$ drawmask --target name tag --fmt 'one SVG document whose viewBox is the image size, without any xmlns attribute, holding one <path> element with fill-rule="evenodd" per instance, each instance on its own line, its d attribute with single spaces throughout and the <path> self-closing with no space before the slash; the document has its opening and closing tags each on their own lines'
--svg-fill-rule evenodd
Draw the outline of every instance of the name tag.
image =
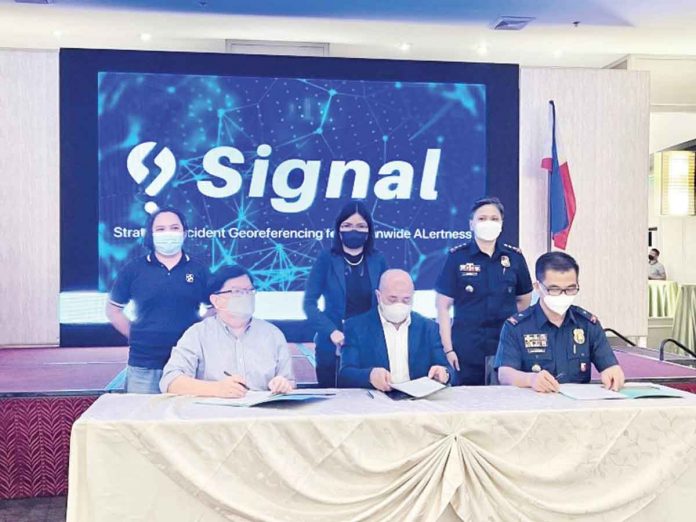
<svg viewBox="0 0 696 522">
<path fill-rule="evenodd" d="M 525 334 L 524 337 L 524 343 L 526 351 L 531 354 L 536 353 L 545 353 L 548 347 L 548 340 L 546 334 Z"/>
</svg>

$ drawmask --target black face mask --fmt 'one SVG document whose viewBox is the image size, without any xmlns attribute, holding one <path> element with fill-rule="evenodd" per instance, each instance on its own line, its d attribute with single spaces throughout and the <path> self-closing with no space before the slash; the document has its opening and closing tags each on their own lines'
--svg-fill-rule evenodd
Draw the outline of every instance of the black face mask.
<svg viewBox="0 0 696 522">
<path fill-rule="evenodd" d="M 353 231 L 340 232 L 342 243 L 347 247 L 353 249 L 359 248 L 365 245 L 368 238 L 368 232 Z"/>
<path fill-rule="evenodd" d="M 653 261 L 657 258 L 654 255 L 650 254 L 649 255 L 649 260 L 651 261 Z"/>
</svg>

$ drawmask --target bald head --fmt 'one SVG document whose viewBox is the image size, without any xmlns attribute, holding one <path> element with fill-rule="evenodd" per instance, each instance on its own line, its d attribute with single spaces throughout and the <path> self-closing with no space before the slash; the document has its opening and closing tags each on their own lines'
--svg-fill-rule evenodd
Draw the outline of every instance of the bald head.
<svg viewBox="0 0 696 522">
<path fill-rule="evenodd" d="M 414 292 L 414 284 L 408 272 L 400 269 L 389 269 L 382 274 L 377 292 L 378 299 L 385 304 L 390 304 L 399 302 L 411 304 Z"/>
</svg>

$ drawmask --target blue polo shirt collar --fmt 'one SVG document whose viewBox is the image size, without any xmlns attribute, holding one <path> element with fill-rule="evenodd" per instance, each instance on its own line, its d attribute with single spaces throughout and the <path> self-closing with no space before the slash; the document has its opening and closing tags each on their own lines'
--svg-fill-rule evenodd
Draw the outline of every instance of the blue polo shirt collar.
<svg viewBox="0 0 696 522">
<path fill-rule="evenodd" d="M 159 260 L 156 257 L 154 251 L 152 251 L 146 255 L 146 261 L 150 264 L 161 264 Z M 175 268 L 181 264 L 188 263 L 191 259 L 189 255 L 182 250 L 182 256 L 178 263 L 172 268 Z"/>
</svg>

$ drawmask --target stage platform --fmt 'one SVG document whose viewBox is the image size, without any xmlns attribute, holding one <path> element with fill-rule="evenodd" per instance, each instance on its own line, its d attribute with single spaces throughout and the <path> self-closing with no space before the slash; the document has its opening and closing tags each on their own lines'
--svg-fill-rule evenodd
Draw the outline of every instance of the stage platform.
<svg viewBox="0 0 696 522">
<path fill-rule="evenodd" d="M 70 433 L 73 422 L 103 393 L 118 393 L 123 391 L 127 353 L 127 347 L 56 348 L 52 347 L 35 348 L 0 348 L 0 470 L 0 499 L 64 495 L 67 491 L 67 474 Z M 696 368 L 656 360 L 657 352 L 643 349 L 614 348 L 628 380 L 653 381 L 696 393 Z M 316 384 L 315 374 L 314 346 L 309 343 L 290 343 L 296 377 L 300 386 L 310 387 Z M 593 380 L 599 376 L 594 371 Z"/>
</svg>

